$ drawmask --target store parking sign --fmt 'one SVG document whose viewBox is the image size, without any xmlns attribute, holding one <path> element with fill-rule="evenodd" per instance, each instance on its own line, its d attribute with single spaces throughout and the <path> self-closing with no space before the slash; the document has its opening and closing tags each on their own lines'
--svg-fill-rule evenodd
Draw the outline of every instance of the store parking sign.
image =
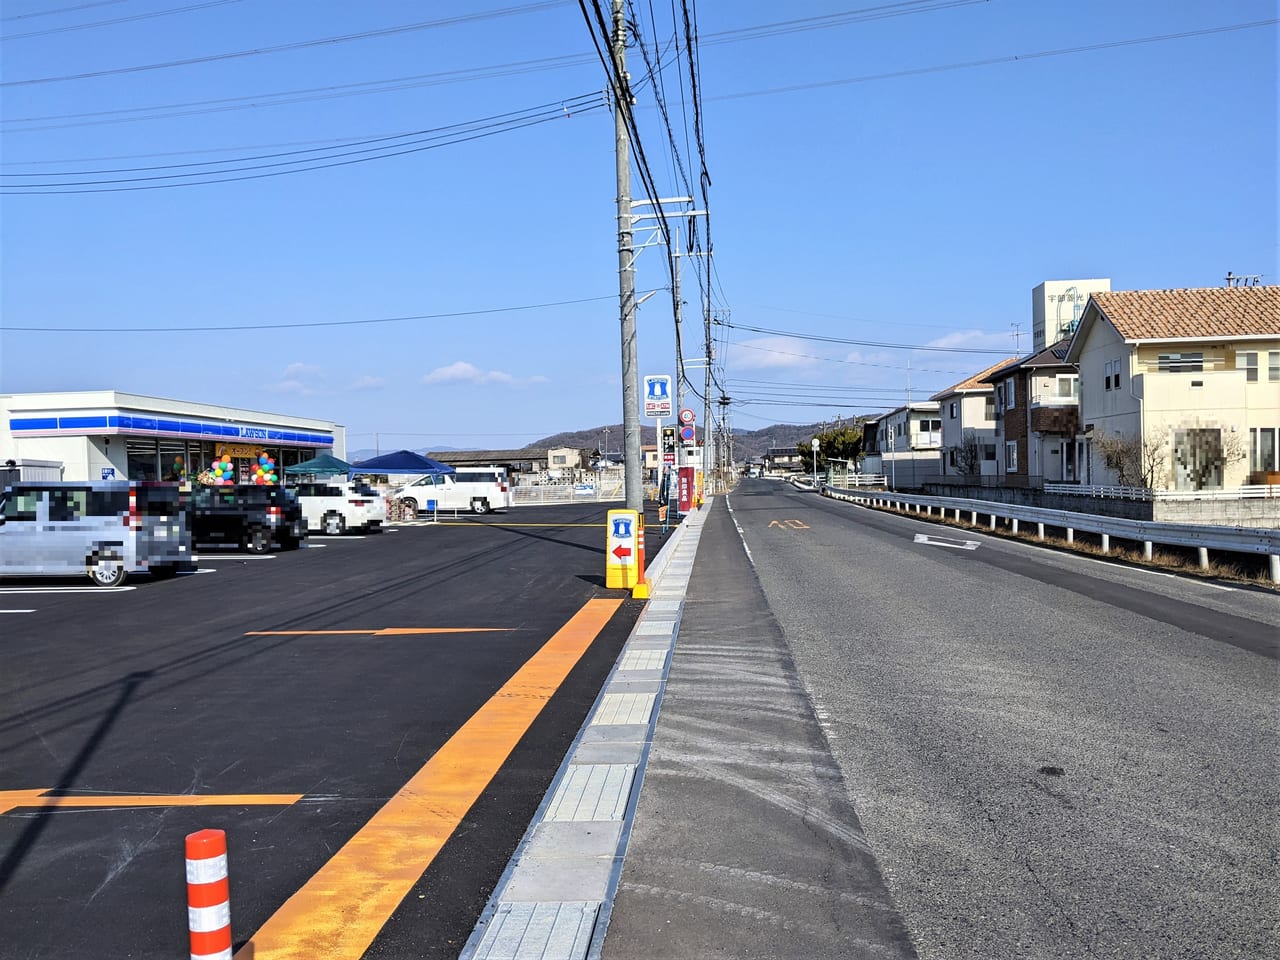
<svg viewBox="0 0 1280 960">
<path fill-rule="evenodd" d="M 671 390 L 672 377 L 668 376 L 644 376 L 644 382 L 643 417 L 650 419 L 663 419 L 671 416 L 673 409 L 673 400 Z"/>
</svg>

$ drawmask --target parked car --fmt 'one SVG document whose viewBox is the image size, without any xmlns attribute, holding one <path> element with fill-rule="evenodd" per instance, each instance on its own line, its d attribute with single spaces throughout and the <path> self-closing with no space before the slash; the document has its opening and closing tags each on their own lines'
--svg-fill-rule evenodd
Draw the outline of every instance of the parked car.
<svg viewBox="0 0 1280 960">
<path fill-rule="evenodd" d="M 330 536 L 341 535 L 345 530 L 362 529 L 372 532 L 381 532 L 387 516 L 386 503 L 381 494 L 367 485 L 343 481 L 305 482 L 290 486 L 301 507 L 310 533 L 319 531 Z"/>
<path fill-rule="evenodd" d="M 191 495 L 191 528 L 194 541 L 198 544 L 239 544 L 252 553 L 268 553 L 274 541 L 286 550 L 298 548 L 307 536 L 307 524 L 297 500 L 290 490 L 278 485 L 242 485 L 198 486 Z"/>
<path fill-rule="evenodd" d="M 484 514 L 493 510 L 510 508 L 515 501 L 505 468 L 501 467 L 459 468 L 455 474 L 428 475 L 409 482 L 391 493 L 391 498 L 406 504 L 411 512 L 430 509 L 429 503 L 434 502 L 437 509 L 453 510 L 468 509 L 477 514 Z"/>
<path fill-rule="evenodd" d="M 87 573 L 94 584 L 118 587 L 132 573 L 147 572 L 158 578 L 172 577 L 183 567 L 194 567 L 191 531 L 188 524 L 186 496 L 176 483 L 115 481 L 93 482 L 23 482 L 6 489 L 0 499 L 0 575 L 61 576 Z"/>
</svg>

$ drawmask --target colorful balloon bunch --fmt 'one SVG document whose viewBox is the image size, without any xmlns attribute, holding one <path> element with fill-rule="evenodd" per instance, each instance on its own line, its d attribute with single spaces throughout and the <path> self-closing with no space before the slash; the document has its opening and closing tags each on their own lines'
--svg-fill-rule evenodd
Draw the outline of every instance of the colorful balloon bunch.
<svg viewBox="0 0 1280 960">
<path fill-rule="evenodd" d="M 274 458 L 263 452 L 259 457 L 253 476 L 254 483 L 261 485 L 273 484 L 277 483 L 277 477 Z"/>
<path fill-rule="evenodd" d="M 212 482 L 217 485 L 235 484 L 235 468 L 233 463 L 227 456 L 213 462 L 210 467 L 210 472 L 212 476 Z"/>
</svg>

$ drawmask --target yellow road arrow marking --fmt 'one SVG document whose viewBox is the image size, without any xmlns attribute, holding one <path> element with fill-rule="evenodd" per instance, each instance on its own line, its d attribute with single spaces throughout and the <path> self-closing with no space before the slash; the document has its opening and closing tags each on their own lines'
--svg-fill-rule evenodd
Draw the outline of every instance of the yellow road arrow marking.
<svg viewBox="0 0 1280 960">
<path fill-rule="evenodd" d="M 776 527 L 780 528 L 801 529 L 811 529 L 808 525 L 797 519 L 788 519 L 783 521 L 775 520 L 771 521 L 767 526 L 771 528 Z"/>
<path fill-rule="evenodd" d="M 147 794 L 139 795 L 92 795 L 86 794 L 45 796 L 49 788 L 40 789 L 0 791 L 0 815 L 19 808 L 51 809 L 60 808 L 120 808 L 266 805 L 292 805 L 302 799 L 302 794 L 195 795 L 188 794 L 170 795 Z"/>
</svg>

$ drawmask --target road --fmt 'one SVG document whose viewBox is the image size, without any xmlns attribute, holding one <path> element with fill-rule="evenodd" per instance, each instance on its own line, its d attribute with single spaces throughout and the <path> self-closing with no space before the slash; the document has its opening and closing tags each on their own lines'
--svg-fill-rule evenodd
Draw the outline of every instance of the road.
<svg viewBox="0 0 1280 960">
<path fill-rule="evenodd" d="M 0 918 L 5 956 L 58 959 L 81 955 L 142 958 L 184 956 L 188 944 L 182 838 L 201 827 L 228 831 L 234 937 L 242 957 L 455 957 L 613 664 L 642 603 L 604 588 L 604 504 L 521 510 L 437 527 L 411 526 L 369 537 L 315 538 L 304 551 L 260 557 L 210 551 L 202 555 L 202 572 L 163 583 L 138 579 L 135 590 L 52 593 L 45 584 L 5 582 L 0 607 L 35 612 L 6 614 L 0 689 Z M 650 555 L 662 537 L 650 530 Z"/>
<path fill-rule="evenodd" d="M 1273 591 L 1241 589 L 1129 568 L 860 508 L 764 480 L 745 482 L 729 500 L 769 606 L 784 635 L 891 894 L 923 960 L 1014 958 L 1252 958 L 1280 956 L 1280 877 L 1277 870 L 1280 600 Z"/>
</svg>

